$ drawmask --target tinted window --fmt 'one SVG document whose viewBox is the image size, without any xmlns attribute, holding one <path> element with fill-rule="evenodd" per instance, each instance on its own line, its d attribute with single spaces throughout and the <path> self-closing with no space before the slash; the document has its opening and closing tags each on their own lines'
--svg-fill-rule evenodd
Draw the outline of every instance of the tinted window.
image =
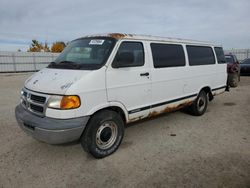
<svg viewBox="0 0 250 188">
<path fill-rule="evenodd" d="M 221 47 L 215 47 L 215 49 L 214 47 L 215 51 L 218 63 L 226 63 L 226 62 L 223 50 Z"/>
<path fill-rule="evenodd" d="M 233 56 L 229 55 L 226 55 L 225 58 L 227 63 L 234 63 L 234 59 Z"/>
<path fill-rule="evenodd" d="M 187 46 L 188 57 L 189 59 L 189 63 L 191 66 L 200 65 L 204 65 L 215 64 L 215 60 L 212 48 L 211 47 L 193 46 Z"/>
<path fill-rule="evenodd" d="M 185 66 L 185 57 L 183 48 L 181 45 L 169 44 L 160 44 L 152 43 L 151 46 L 152 53 L 154 66 L 156 68 L 170 67 L 181 66 Z"/>
<path fill-rule="evenodd" d="M 143 44 L 139 42 L 122 42 L 118 50 L 115 58 L 113 64 L 118 62 L 119 61 L 117 57 L 118 57 L 119 54 L 126 52 L 132 53 L 134 57 L 133 62 L 128 64 L 127 66 L 122 66 L 124 67 L 128 67 L 143 66 L 144 64 L 144 55 Z"/>
<path fill-rule="evenodd" d="M 243 61 L 242 64 L 250 64 L 250 59 L 247 59 Z"/>
</svg>

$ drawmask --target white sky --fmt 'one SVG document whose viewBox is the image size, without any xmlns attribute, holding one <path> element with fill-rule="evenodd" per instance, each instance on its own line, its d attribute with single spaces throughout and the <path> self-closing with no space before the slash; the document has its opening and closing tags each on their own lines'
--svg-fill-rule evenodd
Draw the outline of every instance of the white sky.
<svg viewBox="0 0 250 188">
<path fill-rule="evenodd" d="M 225 49 L 236 48 L 250 48 L 250 0 L 184 0 L 128 0 L 124 1 L 114 0 L 73 0 L 69 1 L 57 0 L 0 0 L 0 50 L 10 51 L 16 51 L 17 49 L 26 50 L 31 42 L 32 39 L 36 39 L 42 42 L 67 41 L 89 34 L 116 32 L 142 34 L 183 38 L 215 42 L 223 45 Z"/>
</svg>

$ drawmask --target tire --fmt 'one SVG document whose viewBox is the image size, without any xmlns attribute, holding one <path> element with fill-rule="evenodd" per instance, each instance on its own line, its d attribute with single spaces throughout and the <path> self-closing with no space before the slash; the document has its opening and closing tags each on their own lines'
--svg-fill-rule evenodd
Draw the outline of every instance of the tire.
<svg viewBox="0 0 250 188">
<path fill-rule="evenodd" d="M 109 110 L 105 110 L 98 112 L 92 116 L 80 140 L 82 146 L 84 150 L 90 153 L 96 158 L 103 158 L 111 154 L 117 150 L 123 138 L 124 132 L 124 123 L 120 115 L 117 113 L 113 111 Z"/>
<path fill-rule="evenodd" d="M 229 86 L 233 88 L 237 87 L 238 86 L 239 78 L 238 74 L 236 73 L 230 73 L 228 78 L 229 82 Z"/>
<path fill-rule="evenodd" d="M 199 94 L 194 102 L 189 108 L 189 110 L 191 114 L 196 116 L 200 116 L 204 114 L 207 108 L 208 102 L 208 96 L 206 92 L 202 90 Z"/>
</svg>

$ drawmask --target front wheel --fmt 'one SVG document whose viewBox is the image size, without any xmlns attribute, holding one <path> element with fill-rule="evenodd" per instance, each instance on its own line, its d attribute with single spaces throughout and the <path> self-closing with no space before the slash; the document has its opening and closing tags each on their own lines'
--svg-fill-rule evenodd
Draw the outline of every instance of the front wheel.
<svg viewBox="0 0 250 188">
<path fill-rule="evenodd" d="M 89 152 L 96 158 L 102 158 L 107 156 L 111 154 L 117 150 L 123 138 L 124 132 L 124 123 L 122 119 L 119 114 L 113 111 L 109 110 L 103 110 L 94 114 L 87 126 L 81 138 L 81 144 L 84 149 Z"/>
<path fill-rule="evenodd" d="M 198 96 L 194 102 L 189 108 L 190 111 L 192 115 L 199 116 L 203 115 L 205 112 L 207 108 L 208 102 L 208 96 L 206 92 L 205 91 L 201 91 Z"/>
</svg>

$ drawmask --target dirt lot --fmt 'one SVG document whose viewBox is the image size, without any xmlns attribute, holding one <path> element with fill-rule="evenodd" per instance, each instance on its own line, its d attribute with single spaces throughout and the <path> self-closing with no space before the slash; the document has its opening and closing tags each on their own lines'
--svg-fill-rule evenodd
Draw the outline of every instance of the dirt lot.
<svg viewBox="0 0 250 188">
<path fill-rule="evenodd" d="M 17 125 L 14 115 L 14 108 L 19 102 L 19 94 L 25 79 L 31 74 L 24 73 L 20 74 L 0 74 L 0 147 L 0 187 L 250 187 L 250 77 L 243 77 L 239 87 L 217 97 L 210 103 L 206 114 L 201 117 L 194 117 L 182 112 L 175 112 L 134 124 L 126 128 L 124 140 L 117 152 L 107 158 L 96 160 L 83 151 L 79 143 L 66 145 L 54 146 L 39 142 L 26 135 Z"/>
</svg>

